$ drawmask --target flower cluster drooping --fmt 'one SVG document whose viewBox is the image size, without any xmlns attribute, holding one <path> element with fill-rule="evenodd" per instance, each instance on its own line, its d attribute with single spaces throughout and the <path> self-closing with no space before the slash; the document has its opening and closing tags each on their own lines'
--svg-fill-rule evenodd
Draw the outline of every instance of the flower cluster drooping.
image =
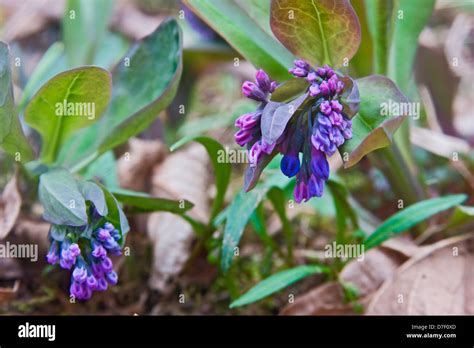
<svg viewBox="0 0 474 348">
<path fill-rule="evenodd" d="M 297 78 L 304 78 L 308 81 L 307 96 L 305 102 L 299 105 L 302 109 L 290 116 L 282 133 L 277 140 L 271 143 L 267 143 L 262 135 L 262 114 L 270 100 L 271 93 L 276 89 L 277 83 L 271 80 L 263 70 L 258 70 L 255 82 L 246 81 L 241 88 L 246 97 L 261 102 L 255 112 L 242 115 L 236 121 L 234 125 L 240 129 L 235 135 L 236 142 L 241 146 L 247 146 L 249 160 L 251 168 L 257 166 L 262 156 L 279 153 L 283 155 L 280 165 L 281 171 L 288 177 L 296 176 L 296 183 L 294 191 L 294 198 L 297 203 L 308 200 L 313 197 L 319 197 L 323 195 L 325 182 L 329 177 L 329 165 L 326 156 L 332 156 L 344 142 L 352 137 L 352 123 L 344 112 L 344 108 L 340 101 L 345 85 L 332 68 L 327 65 L 316 69 L 311 68 L 309 64 L 302 60 L 295 60 L 293 68 L 288 71 Z M 272 117 L 281 117 L 275 113 Z"/>
<path fill-rule="evenodd" d="M 255 166 L 263 153 L 270 154 L 274 151 L 275 144 L 267 144 L 262 138 L 261 129 L 260 127 L 262 112 L 268 101 L 269 96 L 275 89 L 277 85 L 275 81 L 271 81 L 268 75 L 262 70 L 257 71 L 255 83 L 247 80 L 242 87 L 242 92 L 246 97 L 260 102 L 259 106 L 255 112 L 245 114 L 239 117 L 235 122 L 235 126 L 240 129 L 235 135 L 236 142 L 241 146 L 246 146 L 249 150 L 249 161 L 251 166 Z"/>
<path fill-rule="evenodd" d="M 109 253 L 115 255 L 121 255 L 121 248 L 119 244 L 120 237 L 120 233 L 111 223 L 107 222 L 101 227 L 92 232 L 90 238 L 79 238 L 73 233 L 68 234 L 58 240 L 51 236 L 51 244 L 50 249 L 46 257 L 48 263 L 53 265 L 59 263 L 60 267 L 72 271 L 70 289 L 70 295 L 77 299 L 84 300 L 91 298 L 93 291 L 105 291 L 109 285 L 115 285 L 118 280 L 117 274 L 113 269 L 113 265 L 112 260 L 108 257 Z"/>
</svg>

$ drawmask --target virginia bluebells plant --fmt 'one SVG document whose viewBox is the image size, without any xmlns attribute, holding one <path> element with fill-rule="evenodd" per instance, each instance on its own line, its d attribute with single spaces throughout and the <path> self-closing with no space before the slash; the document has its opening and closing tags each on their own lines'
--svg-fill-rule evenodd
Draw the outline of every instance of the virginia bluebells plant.
<svg viewBox="0 0 474 348">
<path fill-rule="evenodd" d="M 48 263 L 53 265 L 59 263 L 60 267 L 68 270 L 72 270 L 70 288 L 70 295 L 77 299 L 82 300 L 90 299 L 94 291 L 105 291 L 109 285 L 115 285 L 118 280 L 117 274 L 113 269 L 112 261 L 109 255 L 121 255 L 121 247 L 119 241 L 121 237 L 119 231 L 108 221 L 100 227 L 94 230 L 88 238 L 82 238 L 79 233 L 75 233 L 73 229 L 68 233 L 59 237 L 50 233 L 51 246 L 46 257 Z"/>
<path fill-rule="evenodd" d="M 264 156 L 279 153 L 283 155 L 280 165 L 282 173 L 289 177 L 296 176 L 296 183 L 294 191 L 294 198 L 297 203 L 308 200 L 313 197 L 321 197 L 324 191 L 324 183 L 328 180 L 330 171 L 327 157 L 333 155 L 344 142 L 352 137 L 352 124 L 340 100 L 346 86 L 333 69 L 327 65 L 313 69 L 309 64 L 302 60 L 295 60 L 293 68 L 288 71 L 297 78 L 303 78 L 307 80 L 308 86 L 303 97 L 304 101 L 297 103 L 298 108 L 297 112 L 283 114 L 275 112 L 280 103 L 274 108 L 266 108 L 277 85 L 276 81 L 271 81 L 268 75 L 262 70 L 257 71 L 255 82 L 245 81 L 242 87 L 242 91 L 245 96 L 260 102 L 257 111 L 239 116 L 234 125 L 240 129 L 235 135 L 236 142 L 241 146 L 247 146 L 250 167 L 258 166 Z M 286 123 L 279 137 L 273 142 L 266 141 L 261 133 L 265 133 L 262 122 L 262 116 L 269 109 L 274 113 L 270 116 L 283 118 Z M 281 123 L 283 119 L 271 123 Z"/>
</svg>

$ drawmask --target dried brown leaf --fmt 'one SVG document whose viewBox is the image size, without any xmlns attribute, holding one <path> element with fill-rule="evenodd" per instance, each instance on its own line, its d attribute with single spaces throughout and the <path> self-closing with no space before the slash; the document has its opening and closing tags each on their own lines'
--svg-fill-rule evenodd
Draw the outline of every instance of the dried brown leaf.
<svg viewBox="0 0 474 348">
<path fill-rule="evenodd" d="M 340 281 L 350 283 L 356 287 L 358 291 L 359 298 L 357 302 L 363 305 L 367 305 L 373 293 L 386 281 L 395 275 L 397 268 L 408 259 L 414 252 L 417 248 L 410 240 L 395 239 L 389 243 L 384 243 L 382 247 L 376 248 L 368 251 L 360 261 L 354 260 L 348 263 L 344 268 L 340 274 Z M 355 314 L 353 307 L 350 303 L 345 303 L 344 291 L 341 285 L 336 282 L 331 282 L 319 286 L 298 298 L 294 303 L 287 306 L 282 310 L 282 314 L 287 315 L 330 315 Z"/>
<path fill-rule="evenodd" d="M 126 156 L 121 156 L 117 163 L 118 174 L 120 186 L 127 189 L 138 191 L 145 191 L 147 188 L 147 182 L 151 173 L 152 168 L 164 157 L 165 151 L 163 143 L 157 140 L 146 140 L 135 138 L 129 139 L 129 148 Z"/>
<path fill-rule="evenodd" d="M 383 286 L 375 293 L 367 310 L 367 314 L 428 315 L 447 315 L 474 314 L 474 270 L 472 266 L 474 262 L 474 234 L 469 236 L 450 238 L 423 248 L 422 252 L 408 261 L 399 269 L 394 277 L 385 282 Z"/>
<path fill-rule="evenodd" d="M 18 217 L 20 210 L 22 202 L 21 196 L 18 190 L 17 181 L 17 175 L 15 174 L 10 180 L 5 187 L 1 197 L 0 198 L 0 240 L 5 238 L 9 233 L 13 227 Z"/>
<path fill-rule="evenodd" d="M 210 163 L 206 152 L 201 145 L 193 144 L 183 150 L 171 155 L 160 165 L 155 168 L 152 179 L 152 193 L 158 196 L 176 199 L 185 199 L 194 203 L 195 207 L 189 212 L 190 216 L 202 221 L 207 221 L 209 217 L 209 209 L 207 189 L 210 179 L 209 167 Z M 165 292 L 172 290 L 172 282 L 183 269 L 190 255 L 192 246 L 195 239 L 195 235 L 190 225 L 180 217 L 169 213 L 152 213 L 148 221 L 148 233 L 153 243 L 154 259 L 149 283 L 152 288 Z"/>
</svg>

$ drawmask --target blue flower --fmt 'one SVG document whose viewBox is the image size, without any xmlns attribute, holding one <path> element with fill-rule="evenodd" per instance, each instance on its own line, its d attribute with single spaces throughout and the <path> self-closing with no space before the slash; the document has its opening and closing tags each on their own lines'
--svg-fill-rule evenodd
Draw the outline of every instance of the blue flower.
<svg viewBox="0 0 474 348">
<path fill-rule="evenodd" d="M 242 115 L 236 120 L 235 125 L 240 129 L 235 135 L 235 140 L 239 145 L 247 147 L 250 167 L 256 167 L 266 156 L 277 152 L 283 155 L 280 165 L 282 173 L 289 177 L 296 176 L 296 183 L 294 191 L 294 197 L 296 202 L 306 201 L 313 197 L 319 197 L 323 195 L 325 182 L 329 179 L 330 169 L 327 157 L 334 155 L 338 148 L 352 137 L 352 123 L 345 113 L 340 99 L 345 87 L 344 83 L 332 68 L 327 65 L 314 69 L 305 61 L 299 59 L 294 61 L 294 67 L 288 71 L 297 78 L 305 78 L 308 82 L 306 102 L 301 111 L 293 113 L 289 120 L 285 120 L 286 126 L 277 140 L 271 144 L 267 144 L 262 137 L 261 123 L 262 113 L 269 101 L 270 94 L 275 90 L 277 84 L 269 79 L 268 75 L 262 70 L 257 71 L 255 82 L 247 81 L 243 83 L 242 90 L 244 95 L 261 103 L 255 112 Z M 271 117 L 277 117 L 276 113 Z"/>
<path fill-rule="evenodd" d="M 119 232 L 111 223 L 107 222 L 101 227 L 95 230 L 89 238 L 79 238 L 73 234 L 66 235 L 62 241 L 55 240 L 51 237 L 51 247 L 46 257 L 49 264 L 55 264 L 59 261 L 61 268 L 72 270 L 71 277 L 70 294 L 80 300 L 85 300 L 89 299 L 94 291 L 106 291 L 108 284 L 113 285 L 117 284 L 118 278 L 117 274 L 113 269 L 113 261 L 106 255 L 110 252 L 116 255 L 121 254 L 121 248 L 118 242 L 121 236 Z M 73 237 L 78 239 L 73 242 Z M 80 243 L 82 249 L 80 248 L 78 243 Z"/>
</svg>

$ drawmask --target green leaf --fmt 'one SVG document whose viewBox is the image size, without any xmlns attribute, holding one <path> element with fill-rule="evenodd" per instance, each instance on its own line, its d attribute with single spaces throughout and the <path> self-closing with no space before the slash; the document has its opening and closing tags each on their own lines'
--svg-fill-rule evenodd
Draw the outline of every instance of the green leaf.
<svg viewBox="0 0 474 348">
<path fill-rule="evenodd" d="M 121 202 L 126 206 L 132 207 L 131 212 L 135 213 L 140 212 L 164 211 L 178 214 L 182 214 L 194 207 L 192 203 L 186 200 L 178 201 L 162 198 L 150 196 L 148 193 L 138 192 L 122 189 L 111 189 L 110 192 Z"/>
<path fill-rule="evenodd" d="M 312 265 L 303 265 L 305 266 L 300 266 L 287 270 L 279 272 L 265 279 L 253 287 L 238 299 L 231 303 L 230 308 L 233 308 L 249 304 L 260 300 L 287 287 L 292 284 L 306 277 L 320 273 L 328 273 L 328 269 L 324 266 Z"/>
<path fill-rule="evenodd" d="M 455 208 L 452 215 L 448 221 L 446 227 L 447 228 L 451 229 L 465 224 L 474 221 L 474 206 L 464 206 L 460 205 L 456 207 Z"/>
<path fill-rule="evenodd" d="M 268 198 L 271 202 L 279 218 L 282 223 L 282 228 L 285 238 L 287 246 L 287 256 L 288 262 L 293 262 L 293 253 L 294 241 L 293 230 L 290 223 L 286 213 L 286 204 L 285 193 L 281 188 L 277 187 L 272 187 L 267 194 Z"/>
<path fill-rule="evenodd" d="M 271 101 L 276 102 L 287 102 L 296 98 L 302 94 L 308 89 L 309 85 L 308 81 L 305 79 L 295 77 L 285 81 L 279 85 L 271 95 Z"/>
<path fill-rule="evenodd" d="M 55 169 L 41 175 L 39 183 L 39 198 L 44 208 L 44 212 L 43 216 L 45 220 L 54 224 L 73 226 L 82 226 L 87 225 L 88 219 L 85 200 L 79 189 L 77 182 L 67 170 L 61 169 Z"/>
<path fill-rule="evenodd" d="M 104 193 L 108 211 L 107 220 L 113 224 L 121 233 L 121 238 L 119 242 L 122 247 L 125 242 L 125 235 L 129 232 L 130 228 L 128 221 L 123 211 L 121 206 L 118 201 L 111 192 L 107 190 L 104 186 L 99 184 Z"/>
<path fill-rule="evenodd" d="M 388 69 L 389 75 L 397 84 L 404 93 L 408 93 L 408 86 L 412 76 L 413 65 L 418 45 L 418 38 L 430 17 L 434 7 L 435 0 L 420 0 L 416 1 L 406 0 L 397 0 L 397 5 L 394 11 L 394 18 L 392 40 L 389 55 L 389 65 Z"/>
<path fill-rule="evenodd" d="M 197 0 L 188 0 L 184 2 L 219 34 L 245 58 L 251 62 L 255 67 L 264 69 L 273 79 L 280 80 L 286 80 L 289 76 L 288 69 L 292 64 L 294 58 L 292 54 L 285 49 L 267 30 L 259 25 L 266 18 L 260 18 L 256 21 L 254 18 L 265 13 L 265 9 L 261 7 L 255 9 L 255 15 L 251 16 L 245 11 L 251 9 L 251 6 L 246 6 L 242 8 L 239 3 L 233 0 L 221 0 L 217 1 Z"/>
<path fill-rule="evenodd" d="M 87 180 L 91 180 L 100 182 L 110 189 L 119 187 L 118 177 L 117 172 L 117 162 L 113 150 L 105 153 L 99 157 L 87 167 L 85 171 L 81 173 L 83 178 Z"/>
<path fill-rule="evenodd" d="M 361 37 L 360 26 L 357 16 L 348 0 L 323 0 L 315 1 L 287 0 L 271 0 L 271 15 L 270 22 L 271 28 L 276 37 L 295 55 L 305 60 L 314 66 L 325 64 L 329 64 L 335 67 L 340 67 L 356 53 L 359 46 Z"/>
<path fill-rule="evenodd" d="M 64 44 L 60 42 L 55 42 L 50 46 L 36 66 L 33 72 L 29 77 L 25 87 L 23 90 L 21 99 L 18 107 L 21 113 L 23 113 L 24 109 L 31 98 L 39 89 L 39 88 L 51 78 L 57 74 L 67 69 L 66 59 L 64 51 Z"/>
<path fill-rule="evenodd" d="M 130 46 L 130 42 L 120 34 L 111 32 L 107 32 L 105 36 L 97 50 L 94 61 L 94 65 L 108 69 L 113 68 L 119 61 L 124 54 L 129 50 Z"/>
<path fill-rule="evenodd" d="M 69 227 L 61 225 L 57 225 L 53 224 L 51 226 L 50 233 L 51 237 L 60 242 L 62 242 L 64 239 L 69 229 Z"/>
<path fill-rule="evenodd" d="M 34 153 L 25 136 L 23 133 L 15 108 L 9 56 L 9 50 L 8 45 L 0 41 L 0 147 L 7 153 L 14 156 L 20 154 L 22 163 L 32 160 L 34 157 Z"/>
<path fill-rule="evenodd" d="M 151 34 L 132 46 L 128 53 L 123 57 L 113 73 L 112 99 L 109 107 L 101 122 L 77 134 L 67 145 L 61 156 L 64 160 L 63 165 L 74 166 L 74 172 L 85 167 L 102 154 L 124 143 L 131 137 L 146 129 L 172 101 L 177 91 L 182 70 L 182 54 L 181 31 L 175 19 L 167 19 Z"/>
<path fill-rule="evenodd" d="M 82 67 L 64 72 L 57 75 L 50 80 L 37 92 L 28 105 L 25 112 L 25 121 L 42 135 L 43 142 L 41 156 L 45 163 L 53 163 L 56 158 L 61 147 L 72 134 L 79 129 L 92 124 L 98 120 L 107 107 L 110 98 L 111 76 L 106 70 L 96 67 Z"/>
<path fill-rule="evenodd" d="M 234 252 L 239 243 L 245 228 L 250 218 L 257 207 L 262 201 L 271 188 L 276 187 L 285 190 L 292 181 L 282 174 L 280 170 L 276 170 L 274 174 L 269 173 L 265 180 L 257 185 L 253 191 L 247 192 L 243 190 L 238 193 L 226 209 L 218 215 L 214 224 L 218 225 L 222 219 L 226 219 L 226 223 L 223 234 L 223 242 L 221 252 L 221 268 L 225 273 L 229 269 L 232 262 Z"/>
<path fill-rule="evenodd" d="M 347 243 L 346 236 L 347 225 L 348 220 L 350 221 L 354 230 L 359 228 L 358 218 L 356 213 L 349 202 L 349 193 L 346 187 L 341 183 L 333 179 L 327 181 L 327 185 L 331 192 L 336 213 L 336 225 L 337 231 L 336 238 L 336 242 L 342 244 Z"/>
<path fill-rule="evenodd" d="M 239 243 L 244 230 L 252 214 L 267 193 L 268 188 L 262 187 L 249 192 L 240 191 L 227 209 L 228 211 L 223 236 L 223 240 L 221 252 L 221 268 L 224 273 L 227 272 L 231 265 L 235 250 Z"/>
<path fill-rule="evenodd" d="M 390 41 L 392 26 L 392 16 L 394 4 L 393 0 L 388 0 L 384 1 L 366 1 L 365 4 L 367 15 L 368 26 L 374 45 L 374 58 L 375 72 L 381 74 L 386 74 L 387 71 L 388 57 L 390 45 Z"/>
<path fill-rule="evenodd" d="M 204 146 L 208 154 L 211 159 L 215 175 L 216 185 L 217 192 L 212 205 L 210 222 L 220 211 L 224 201 L 226 191 L 229 184 L 231 172 L 231 164 L 226 159 L 226 151 L 222 145 L 217 141 L 211 138 L 203 136 L 199 136 L 195 137 L 187 137 L 182 139 L 169 148 L 173 151 L 187 143 L 194 141 L 199 143 Z"/>
<path fill-rule="evenodd" d="M 96 210 L 102 216 L 107 216 L 108 211 L 107 206 L 105 199 L 105 196 L 102 190 L 99 186 L 92 182 L 86 181 L 80 181 L 78 184 L 79 189 L 85 200 L 93 203 Z"/>
<path fill-rule="evenodd" d="M 113 4 L 112 0 L 96 0 L 93 7 L 88 0 L 68 0 L 62 22 L 63 38 L 65 45 L 68 62 L 71 67 L 93 63 L 96 53 L 99 48 L 106 33 L 107 27 Z"/>
<path fill-rule="evenodd" d="M 156 118 L 172 101 L 177 91 L 182 71 L 182 44 L 181 31 L 175 19 L 168 19 L 158 26 L 157 30 L 133 47 L 126 56 L 129 61 L 129 65 L 125 62 L 119 65 L 114 73 L 114 80 L 112 101 L 101 125 L 101 130 L 106 135 L 99 147 L 99 155 L 125 142 L 131 137 L 146 129 Z"/>
<path fill-rule="evenodd" d="M 353 137 L 349 140 L 339 149 L 342 157 L 345 159 L 344 164 L 345 168 L 350 167 L 357 163 L 363 156 L 377 149 L 389 146 L 391 144 L 393 135 L 407 116 L 399 105 L 409 105 L 399 103 L 408 103 L 409 101 L 391 80 L 381 75 L 372 75 L 370 76 L 356 80 L 360 95 L 359 111 L 352 119 L 352 129 Z"/>
<path fill-rule="evenodd" d="M 412 91 L 416 91 L 416 87 L 414 81 L 413 67 L 418 46 L 418 37 L 430 18 L 435 4 L 435 0 L 420 0 L 415 2 L 408 0 L 397 0 L 394 12 L 394 18 L 392 38 L 392 43 L 390 47 L 388 69 L 388 76 L 395 82 L 402 92 L 413 98 L 416 97 Z M 416 171 L 416 164 L 412 154 L 413 150 L 410 141 L 410 132 L 409 123 L 407 122 L 400 127 L 400 131 L 395 136 L 395 141 L 413 176 Z"/>
<path fill-rule="evenodd" d="M 365 247 L 368 249 L 379 245 L 386 240 L 396 235 L 405 231 L 428 218 L 438 213 L 456 206 L 466 200 L 467 196 L 463 194 L 453 195 L 444 197 L 440 197 L 422 201 L 409 206 L 401 211 L 393 215 L 382 223 L 364 242 Z"/>
</svg>

